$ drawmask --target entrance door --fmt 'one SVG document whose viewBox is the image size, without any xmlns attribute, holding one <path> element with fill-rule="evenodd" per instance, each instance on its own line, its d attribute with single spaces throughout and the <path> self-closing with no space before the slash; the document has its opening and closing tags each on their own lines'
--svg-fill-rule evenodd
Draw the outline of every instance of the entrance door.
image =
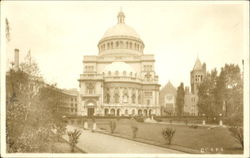
<svg viewBox="0 0 250 158">
<path fill-rule="evenodd" d="M 87 111 L 88 116 L 93 116 L 94 114 L 94 108 L 88 108 L 88 113 Z"/>
</svg>

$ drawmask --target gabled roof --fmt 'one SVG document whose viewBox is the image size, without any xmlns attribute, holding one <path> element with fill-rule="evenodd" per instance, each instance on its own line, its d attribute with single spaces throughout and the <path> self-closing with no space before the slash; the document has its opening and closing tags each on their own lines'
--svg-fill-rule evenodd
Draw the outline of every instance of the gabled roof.
<svg viewBox="0 0 250 158">
<path fill-rule="evenodd" d="M 162 93 L 169 93 L 176 94 L 176 89 L 169 80 L 168 82 L 161 90 Z"/>
</svg>

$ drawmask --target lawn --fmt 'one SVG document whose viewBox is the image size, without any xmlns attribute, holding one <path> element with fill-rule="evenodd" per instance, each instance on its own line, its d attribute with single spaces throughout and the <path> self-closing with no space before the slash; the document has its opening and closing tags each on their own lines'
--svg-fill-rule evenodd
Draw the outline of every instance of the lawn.
<svg viewBox="0 0 250 158">
<path fill-rule="evenodd" d="M 58 137 L 57 139 L 56 135 L 52 135 L 54 136 L 51 141 L 49 145 L 48 144 L 48 148 L 47 152 L 50 153 L 71 153 L 73 152 L 71 152 L 69 143 L 65 140 L 62 138 L 61 137 L 58 141 Z M 74 149 L 76 150 L 73 153 L 86 153 L 84 151 L 80 150 L 77 148 Z"/>
<path fill-rule="evenodd" d="M 199 150 L 204 149 L 209 151 L 218 148 L 219 150 L 223 149 L 223 153 L 235 153 L 240 154 L 243 152 L 240 148 L 240 144 L 238 144 L 230 134 L 228 129 L 220 127 L 209 129 L 206 127 L 198 127 L 197 129 L 191 128 L 187 125 L 167 125 L 148 123 L 141 123 L 137 122 L 136 124 L 138 128 L 137 138 L 148 140 L 159 143 L 164 145 L 166 143 L 161 134 L 162 129 L 166 127 L 170 127 L 175 129 L 176 131 L 175 135 L 172 142 L 173 145 L 181 146 L 193 149 Z M 127 136 L 132 138 L 131 121 L 127 119 L 120 119 L 117 123 L 116 131 L 114 132 L 123 136 Z M 109 120 L 97 120 L 97 127 L 103 129 L 110 131 Z M 88 122 L 91 128 L 91 121 Z"/>
</svg>

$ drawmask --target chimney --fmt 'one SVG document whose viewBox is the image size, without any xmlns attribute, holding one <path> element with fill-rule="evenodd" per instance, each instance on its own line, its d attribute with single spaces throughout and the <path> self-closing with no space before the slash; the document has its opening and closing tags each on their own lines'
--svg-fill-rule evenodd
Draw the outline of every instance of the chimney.
<svg viewBox="0 0 250 158">
<path fill-rule="evenodd" d="M 185 88 L 185 94 L 189 94 L 189 87 L 187 85 Z"/>
<path fill-rule="evenodd" d="M 19 49 L 14 49 L 15 54 L 14 55 L 14 67 L 16 71 L 19 69 Z"/>
</svg>

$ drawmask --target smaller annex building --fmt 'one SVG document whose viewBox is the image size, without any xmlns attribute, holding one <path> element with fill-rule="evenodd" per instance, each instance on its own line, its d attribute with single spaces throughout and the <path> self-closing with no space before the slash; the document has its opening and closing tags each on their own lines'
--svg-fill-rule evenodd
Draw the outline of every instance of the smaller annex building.
<svg viewBox="0 0 250 158">
<path fill-rule="evenodd" d="M 183 111 L 183 115 L 190 116 L 197 116 L 199 113 L 197 103 L 198 105 L 198 89 L 199 85 L 203 82 L 205 77 L 206 77 L 206 65 L 204 62 L 203 65 L 199 59 L 200 58 L 197 58 L 193 68 L 190 73 L 190 76 L 191 92 L 188 85 L 185 88 L 184 104 Z M 170 81 L 160 90 L 159 101 L 161 108 L 161 115 L 163 116 L 167 116 L 176 115 L 176 106 L 177 88 L 174 87 Z"/>
</svg>

